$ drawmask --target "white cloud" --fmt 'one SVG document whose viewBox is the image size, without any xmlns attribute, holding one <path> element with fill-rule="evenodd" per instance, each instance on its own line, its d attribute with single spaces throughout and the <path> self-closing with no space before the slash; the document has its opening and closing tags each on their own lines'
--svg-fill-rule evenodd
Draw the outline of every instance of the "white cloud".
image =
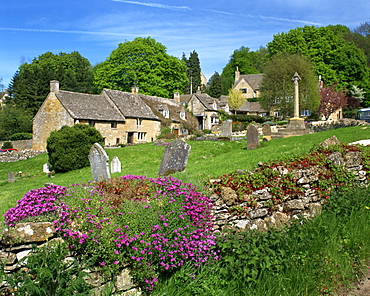
<svg viewBox="0 0 370 296">
<path fill-rule="evenodd" d="M 186 6 L 173 6 L 156 3 L 150 3 L 134 1 L 116 0 L 111 0 L 117 2 L 121 2 L 131 4 L 147 6 L 152 7 L 161 8 L 170 10 L 183 11 L 188 11 L 192 10 L 192 9 Z"/>
</svg>

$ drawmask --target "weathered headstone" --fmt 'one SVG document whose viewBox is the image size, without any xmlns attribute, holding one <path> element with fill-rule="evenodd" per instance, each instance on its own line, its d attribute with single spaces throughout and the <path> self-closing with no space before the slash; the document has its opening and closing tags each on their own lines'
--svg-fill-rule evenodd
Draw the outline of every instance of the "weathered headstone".
<svg viewBox="0 0 370 296">
<path fill-rule="evenodd" d="M 116 156 L 115 155 L 111 162 L 111 173 L 121 173 L 121 163 L 118 157 Z"/>
<path fill-rule="evenodd" d="M 165 149 L 158 174 L 160 176 L 166 176 L 176 172 L 184 171 L 186 167 L 191 146 L 185 142 L 181 140 L 175 140 L 168 145 Z"/>
<path fill-rule="evenodd" d="M 8 175 L 8 183 L 14 183 L 15 181 L 15 176 L 14 172 L 9 172 Z"/>
<path fill-rule="evenodd" d="M 262 134 L 265 136 L 271 136 L 271 126 L 268 124 L 264 124 L 262 128 Z"/>
<path fill-rule="evenodd" d="M 227 120 L 223 122 L 222 121 L 221 128 L 221 137 L 230 137 L 232 134 L 232 122 L 231 120 Z"/>
<path fill-rule="evenodd" d="M 93 181 L 96 182 L 109 181 L 110 179 L 109 164 L 108 165 L 109 158 L 105 151 L 101 145 L 97 143 L 96 143 L 91 147 L 88 158 L 90 162 L 92 174 Z"/>
<path fill-rule="evenodd" d="M 48 164 L 46 162 L 43 166 L 43 172 L 49 174 L 50 173 L 50 169 Z"/>
<path fill-rule="evenodd" d="M 247 150 L 250 150 L 255 149 L 258 147 L 259 143 L 259 134 L 257 128 L 252 124 L 250 124 L 247 129 L 246 140 L 247 138 Z"/>
</svg>

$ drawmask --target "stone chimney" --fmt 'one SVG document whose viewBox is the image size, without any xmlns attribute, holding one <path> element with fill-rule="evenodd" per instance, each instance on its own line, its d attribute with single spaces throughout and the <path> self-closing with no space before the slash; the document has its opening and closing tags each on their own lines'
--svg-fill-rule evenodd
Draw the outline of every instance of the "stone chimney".
<svg viewBox="0 0 370 296">
<path fill-rule="evenodd" d="M 131 87 L 133 88 L 131 89 L 133 94 L 135 94 L 135 95 L 139 93 L 139 88 L 137 86 L 133 86 L 135 87 Z"/>
<path fill-rule="evenodd" d="M 180 103 L 180 93 L 179 92 L 175 92 L 174 95 L 174 100 L 179 103 Z"/>
<path fill-rule="evenodd" d="M 55 80 L 51 81 L 50 82 L 50 92 L 59 93 L 59 82 Z"/>
<path fill-rule="evenodd" d="M 240 72 L 238 68 L 238 66 L 236 67 L 235 76 L 235 81 L 239 81 L 240 79 Z"/>
<path fill-rule="evenodd" d="M 198 86 L 196 94 L 200 95 L 201 94 L 201 90 L 200 86 Z"/>
</svg>

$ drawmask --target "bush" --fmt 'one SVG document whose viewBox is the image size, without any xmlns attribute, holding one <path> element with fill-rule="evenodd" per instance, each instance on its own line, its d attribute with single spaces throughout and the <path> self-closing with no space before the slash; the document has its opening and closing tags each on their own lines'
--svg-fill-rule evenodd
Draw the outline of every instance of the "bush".
<svg viewBox="0 0 370 296">
<path fill-rule="evenodd" d="M 88 125 L 77 124 L 71 127 L 67 126 L 63 126 L 60 130 L 52 132 L 47 140 L 47 148 L 51 170 L 58 172 L 67 172 L 89 166 L 88 155 L 91 147 L 94 143 L 98 143 L 102 144 L 103 139 L 99 131 Z"/>
<path fill-rule="evenodd" d="M 11 142 L 4 142 L 1 148 L 4 149 L 9 149 L 13 148 L 13 146 Z"/>
<path fill-rule="evenodd" d="M 12 134 L 9 138 L 9 140 L 13 141 L 20 140 L 28 140 L 32 139 L 32 134 L 30 133 L 16 133 Z"/>
</svg>

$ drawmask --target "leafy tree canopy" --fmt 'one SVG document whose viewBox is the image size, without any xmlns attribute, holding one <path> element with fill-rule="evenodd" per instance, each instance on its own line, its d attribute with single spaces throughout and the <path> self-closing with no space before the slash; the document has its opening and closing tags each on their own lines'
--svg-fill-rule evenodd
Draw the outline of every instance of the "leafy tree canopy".
<svg viewBox="0 0 370 296">
<path fill-rule="evenodd" d="M 307 110 L 316 111 L 319 105 L 320 101 L 318 90 L 318 81 L 311 61 L 299 54 L 293 54 L 281 53 L 273 56 L 271 60 L 267 62 L 262 82 L 260 88 L 261 93 L 260 102 L 262 107 L 266 110 L 277 109 L 284 116 L 289 116 L 293 115 L 294 84 L 292 80 L 293 75 L 297 72 L 302 80 L 299 81 L 300 109 L 303 110 Z"/>
<path fill-rule="evenodd" d="M 346 31 L 345 27 L 335 26 L 322 27 L 318 28 L 313 26 L 304 26 L 306 27 L 293 29 L 286 33 L 282 33 L 275 35 L 273 41 L 268 44 L 267 47 L 271 56 L 281 53 L 287 53 L 292 54 L 299 53 L 308 58 L 312 61 L 317 75 L 322 75 L 325 85 L 337 84 L 341 89 L 348 89 L 354 84 L 366 90 L 370 90 L 369 70 L 366 66 L 366 58 L 363 51 L 358 48 L 352 43 L 346 41 L 342 36 Z"/>
<path fill-rule="evenodd" d="M 230 108 L 230 109 L 234 110 L 235 114 L 236 114 L 236 110 L 240 108 L 247 100 L 247 99 L 243 97 L 243 94 L 239 90 L 232 88 L 229 90 L 228 97 L 228 104 Z"/>
<path fill-rule="evenodd" d="M 222 89 L 221 78 L 218 72 L 215 72 L 209 80 L 207 86 L 207 92 L 211 97 L 215 98 L 219 98 L 222 94 Z"/>
<path fill-rule="evenodd" d="M 139 91 L 145 94 L 169 98 L 173 97 L 173 93 L 178 90 L 182 90 L 188 82 L 186 71 L 186 65 L 177 58 L 167 54 L 165 46 L 157 42 L 152 37 L 143 38 L 139 37 L 132 41 L 127 41 L 118 45 L 117 49 L 113 50 L 108 58 L 94 69 L 94 84 L 100 89 L 106 88 L 124 91 L 130 91 L 133 86 L 139 87 Z"/>
<path fill-rule="evenodd" d="M 35 114 L 45 99 L 50 90 L 50 80 L 59 80 L 62 89 L 79 92 L 87 92 L 91 91 L 92 79 L 91 64 L 87 59 L 81 56 L 78 52 L 55 54 L 48 52 L 33 59 L 32 63 L 23 63 L 15 74 L 10 84 L 9 91 L 12 98 L 10 102 L 20 107 L 30 110 L 33 115 Z"/>
<path fill-rule="evenodd" d="M 320 104 L 318 111 L 327 119 L 331 114 L 347 104 L 347 96 L 346 92 L 342 91 L 343 90 L 336 91 L 334 85 L 331 86 L 322 88 L 320 90 L 321 101 Z"/>
<path fill-rule="evenodd" d="M 1 110 L 0 108 L 0 140 L 9 140 L 13 134 L 18 133 L 32 133 L 32 114 L 28 111 L 22 108 L 19 108 L 11 104 L 5 104 Z"/>
</svg>

